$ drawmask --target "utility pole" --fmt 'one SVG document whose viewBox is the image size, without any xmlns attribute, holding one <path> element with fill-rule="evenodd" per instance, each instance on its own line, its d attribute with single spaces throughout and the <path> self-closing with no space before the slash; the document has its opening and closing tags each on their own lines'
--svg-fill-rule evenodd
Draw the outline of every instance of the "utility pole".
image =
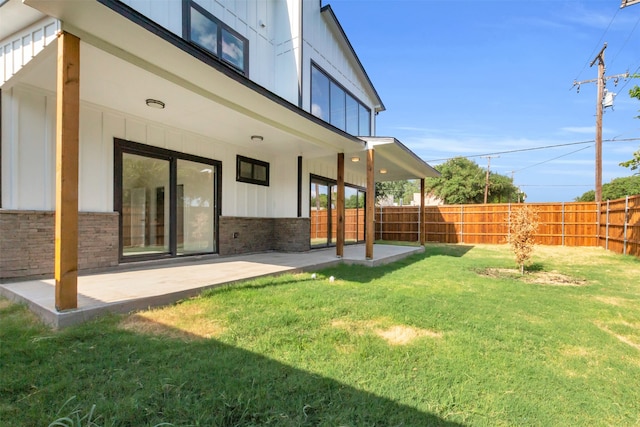
<svg viewBox="0 0 640 427">
<path fill-rule="evenodd" d="M 597 96 L 596 109 L 596 134 L 595 138 L 596 142 L 595 165 L 595 202 L 598 203 L 602 201 L 602 128 L 603 100 L 605 82 L 604 77 L 605 72 L 604 53 L 607 45 L 606 42 L 597 57 L 591 62 L 590 67 L 592 67 L 597 60 L 598 64 Z"/>
<path fill-rule="evenodd" d="M 635 4 L 640 3 L 640 0 L 622 0 L 622 2 L 620 8 L 622 8 Z"/>
<path fill-rule="evenodd" d="M 578 93 L 581 84 L 597 82 L 596 113 L 596 128 L 595 141 L 596 145 L 595 154 L 595 202 L 602 202 L 602 127 L 603 105 L 604 92 L 607 80 L 613 79 L 616 85 L 619 78 L 629 78 L 629 72 L 612 76 L 605 76 L 605 67 L 604 52 L 607 47 L 607 43 L 604 43 L 604 46 L 590 64 L 591 68 L 597 61 L 598 65 L 598 78 L 579 82 L 574 81 L 573 86 L 578 86 Z"/>
<path fill-rule="evenodd" d="M 491 158 L 497 158 L 500 156 L 482 156 L 482 158 L 487 158 L 488 160 L 488 164 L 486 174 L 485 186 L 484 197 L 484 204 L 487 204 L 488 198 L 489 183 L 490 167 Z"/>
</svg>

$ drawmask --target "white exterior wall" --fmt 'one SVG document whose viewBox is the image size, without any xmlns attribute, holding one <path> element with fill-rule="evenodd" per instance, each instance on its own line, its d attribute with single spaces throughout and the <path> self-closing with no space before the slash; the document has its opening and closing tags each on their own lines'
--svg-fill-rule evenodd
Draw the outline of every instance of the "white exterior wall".
<svg viewBox="0 0 640 427">
<path fill-rule="evenodd" d="M 311 174 L 334 180 L 337 180 L 337 155 L 336 158 L 331 160 L 329 159 L 312 159 L 307 161 L 305 171 L 307 178 L 306 188 L 308 189 L 310 184 L 309 174 Z M 359 174 L 345 171 L 345 183 L 355 186 L 366 188 L 366 174 Z"/>
<path fill-rule="evenodd" d="M 96 106 L 82 103 L 80 112 L 79 211 L 113 212 L 113 178 L 114 174 L 113 139 L 118 138 L 222 161 L 222 216 L 274 217 L 295 217 L 297 213 L 297 155 L 284 156 L 240 149 L 229 144 Z M 3 119 L 2 126 L 2 207 L 6 209 L 31 210 L 55 210 L 55 94 L 27 87 L 17 86 L 2 92 Z M 236 182 L 236 154 L 270 162 L 270 187 Z"/>
<path fill-rule="evenodd" d="M 53 18 L 47 18 L 28 27 L 4 40 L 0 41 L 0 84 L 5 83 L 47 46 L 57 39 L 57 33 L 60 28 L 60 22 Z"/>
<path fill-rule="evenodd" d="M 300 14 L 299 0 L 267 0 L 249 1 L 227 0 L 198 0 L 197 4 L 247 39 L 249 43 L 249 77 L 253 81 L 293 103 L 298 105 L 298 93 L 300 40 L 299 36 Z M 183 36 L 182 0 L 123 0 L 123 2 L 165 28 L 179 36 Z"/>
<path fill-rule="evenodd" d="M 373 113 L 375 100 L 368 95 L 365 89 L 369 84 L 361 80 L 357 71 L 357 63 L 352 59 L 351 52 L 342 48 L 336 36 L 331 30 L 321 14 L 319 2 L 313 1 L 304 1 L 304 31 L 303 50 L 304 54 L 302 71 L 303 93 L 303 109 L 310 112 L 311 84 L 311 61 L 313 61 L 372 111 L 372 135 L 375 130 L 375 117 Z"/>
</svg>

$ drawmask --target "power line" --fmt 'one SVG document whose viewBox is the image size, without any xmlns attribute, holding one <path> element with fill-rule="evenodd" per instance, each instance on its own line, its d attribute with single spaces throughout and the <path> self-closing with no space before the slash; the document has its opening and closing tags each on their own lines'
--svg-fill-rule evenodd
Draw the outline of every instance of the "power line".
<svg viewBox="0 0 640 427">
<path fill-rule="evenodd" d="M 611 67 L 624 48 L 625 48 L 631 38 L 637 27 L 640 22 L 640 17 L 639 17 L 623 44 L 618 50 L 615 55 L 610 62 L 609 65 Z"/>
<path fill-rule="evenodd" d="M 491 156 L 504 154 L 508 154 L 531 151 L 547 149 L 568 146 L 590 144 L 595 143 L 595 140 L 586 140 L 588 141 L 583 141 L 568 143 L 550 145 L 544 146 L 534 147 L 512 150 L 502 151 L 483 154 L 476 155 L 456 156 L 445 158 L 426 160 L 427 163 L 433 162 L 446 161 L 451 160 L 455 158 L 471 158 Z M 604 142 L 627 142 L 636 141 L 640 140 L 640 138 L 629 138 L 619 139 L 614 138 L 602 140 Z"/>
<path fill-rule="evenodd" d="M 537 166 L 565 157 L 576 153 L 587 149 L 592 147 L 594 146 L 590 145 L 589 146 L 581 148 L 577 150 L 546 160 L 526 167 L 522 168 L 518 170 L 512 171 L 513 173 L 518 172 Z"/>
<path fill-rule="evenodd" d="M 598 49 L 602 42 L 605 36 L 608 32 L 614 21 L 620 9 L 621 8 L 617 8 L 607 27 L 604 31 L 602 35 L 596 44 L 594 48 L 588 57 L 591 58 L 593 57 L 595 53 Z M 586 69 L 587 65 L 590 64 L 591 60 L 589 58 L 585 64 L 578 74 L 574 80 L 577 80 L 585 69 Z"/>
<path fill-rule="evenodd" d="M 519 187 L 590 187 L 592 186 L 587 184 L 581 185 L 559 184 L 530 184 L 532 185 L 526 184 L 520 184 Z"/>
</svg>

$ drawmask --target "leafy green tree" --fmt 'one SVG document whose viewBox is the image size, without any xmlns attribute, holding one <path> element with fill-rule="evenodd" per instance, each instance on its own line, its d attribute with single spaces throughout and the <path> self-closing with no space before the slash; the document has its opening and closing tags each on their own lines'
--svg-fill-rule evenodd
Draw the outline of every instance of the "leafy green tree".
<svg viewBox="0 0 640 427">
<path fill-rule="evenodd" d="M 403 205 L 409 205 L 413 197 L 413 193 L 419 193 L 420 189 L 419 182 L 415 180 L 401 180 L 399 181 L 376 182 L 376 201 L 378 201 L 389 196 L 393 196 L 394 201 L 398 202 L 402 199 Z"/>
<path fill-rule="evenodd" d="M 604 184 L 602 187 L 602 200 L 612 200 L 621 198 L 632 195 L 640 194 L 640 174 L 628 177 L 623 177 L 614 179 L 609 183 Z M 588 202 L 595 201 L 595 194 L 594 190 L 589 190 L 582 195 L 576 198 L 575 201 L 582 202 Z"/>
<path fill-rule="evenodd" d="M 435 168 L 441 173 L 440 177 L 426 179 L 426 189 L 442 199 L 447 204 L 480 204 L 484 202 L 484 195 L 486 179 L 486 171 L 473 161 L 460 157 L 451 159 Z M 514 186 L 510 178 L 492 172 L 489 176 L 489 185 L 488 202 L 493 203 L 518 201 L 519 189 Z"/>
</svg>

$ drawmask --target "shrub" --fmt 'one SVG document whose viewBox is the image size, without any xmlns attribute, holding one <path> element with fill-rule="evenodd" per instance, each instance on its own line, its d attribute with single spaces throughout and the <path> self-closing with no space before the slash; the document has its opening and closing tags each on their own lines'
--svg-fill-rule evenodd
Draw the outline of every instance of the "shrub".
<svg viewBox="0 0 640 427">
<path fill-rule="evenodd" d="M 516 262 L 520 267 L 521 274 L 524 274 L 524 269 L 525 265 L 530 259 L 532 255 L 535 242 L 534 235 L 538 226 L 537 218 L 538 219 L 537 211 L 525 204 L 511 211 L 508 218 L 509 232 L 507 239 L 515 255 Z"/>
</svg>

